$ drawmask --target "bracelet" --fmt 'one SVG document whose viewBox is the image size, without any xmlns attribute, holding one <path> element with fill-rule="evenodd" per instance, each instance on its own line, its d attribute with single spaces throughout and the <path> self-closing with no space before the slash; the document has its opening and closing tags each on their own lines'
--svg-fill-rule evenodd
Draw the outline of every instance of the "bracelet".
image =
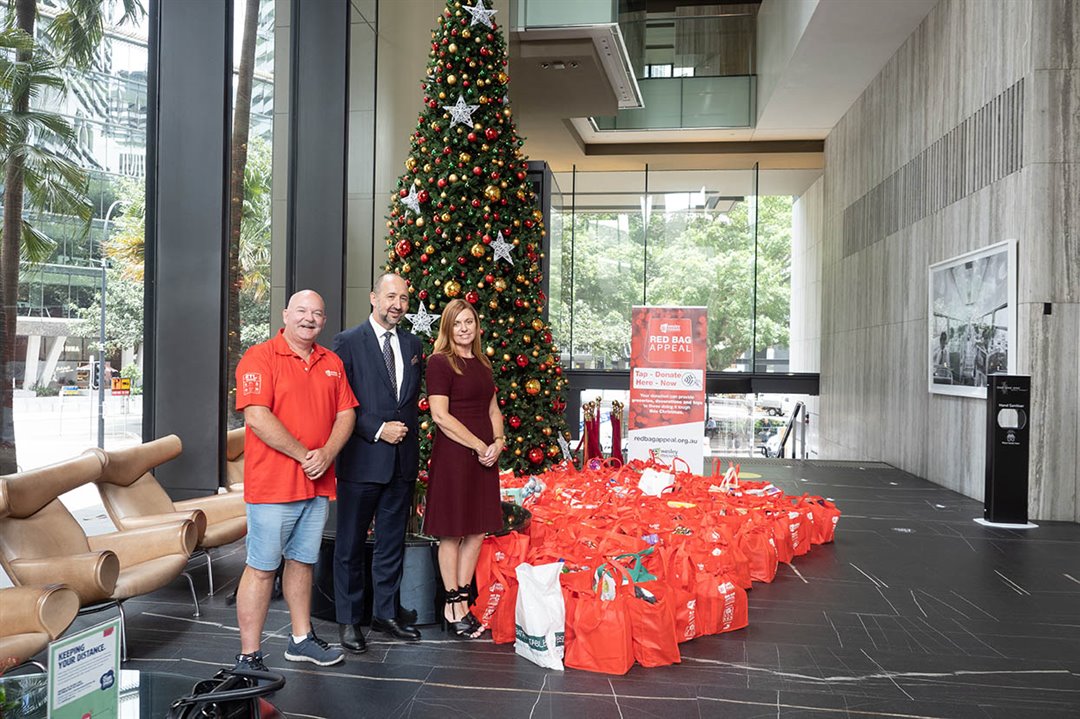
<svg viewBox="0 0 1080 719">
<path fill-rule="evenodd" d="M 497 435 L 493 437 L 493 442 L 500 439 L 504 441 L 505 444 L 505 435 Z"/>
</svg>

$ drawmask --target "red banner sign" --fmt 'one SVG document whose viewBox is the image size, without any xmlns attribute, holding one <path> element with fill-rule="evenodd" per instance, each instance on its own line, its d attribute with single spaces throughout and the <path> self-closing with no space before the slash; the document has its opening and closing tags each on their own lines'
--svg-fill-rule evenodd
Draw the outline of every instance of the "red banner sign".
<svg viewBox="0 0 1080 719">
<path fill-rule="evenodd" d="M 692 472 L 703 472 L 705 404 L 705 375 L 707 355 L 707 313 L 705 307 L 634 307 L 632 312 L 631 381 L 628 420 L 628 457 L 646 459 L 652 451 L 667 463 L 677 456 L 688 463 Z"/>
</svg>

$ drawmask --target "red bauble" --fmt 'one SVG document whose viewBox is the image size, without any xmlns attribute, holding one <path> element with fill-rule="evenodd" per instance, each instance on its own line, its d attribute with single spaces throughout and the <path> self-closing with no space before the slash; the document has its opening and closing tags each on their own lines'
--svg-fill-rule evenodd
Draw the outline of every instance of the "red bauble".
<svg viewBox="0 0 1080 719">
<path fill-rule="evenodd" d="M 465 294 L 465 299 L 471 304 L 476 304 L 479 300 L 479 294 L 475 290 L 471 290 Z"/>
<path fill-rule="evenodd" d="M 420 255 L 420 260 L 422 263 L 426 263 L 429 261 L 429 257 L 426 253 Z"/>
<path fill-rule="evenodd" d="M 422 396 L 418 402 L 418 409 L 425 412 L 428 411 L 430 407 L 428 398 L 426 396 Z"/>
<path fill-rule="evenodd" d="M 412 243 L 408 239 L 403 239 L 395 244 L 395 250 L 398 255 L 403 258 L 407 257 L 411 253 L 413 249 Z"/>
<path fill-rule="evenodd" d="M 473 132 L 471 132 L 467 134 L 467 138 L 469 142 L 475 142 L 476 138 L 476 134 Z"/>
<path fill-rule="evenodd" d="M 475 167 L 471 170 L 475 176 L 479 176 L 483 174 L 483 169 L 478 166 L 473 166 Z"/>
<path fill-rule="evenodd" d="M 399 195 L 400 197 L 404 197 L 408 196 L 408 191 L 403 188 L 399 190 Z"/>
<path fill-rule="evenodd" d="M 499 135 L 498 131 L 493 128 L 487 128 L 484 132 L 487 140 L 492 141 L 496 139 Z"/>
<path fill-rule="evenodd" d="M 466 258 L 463 256 L 459 256 L 457 259 L 458 264 L 463 265 L 466 263 Z"/>
<path fill-rule="evenodd" d="M 439 178 L 437 182 L 437 187 L 441 188 L 445 188 L 447 184 L 446 180 L 443 178 Z"/>
<path fill-rule="evenodd" d="M 514 300 L 514 304 L 516 308 L 521 309 L 524 307 L 524 302 L 521 298 L 517 298 Z"/>
<path fill-rule="evenodd" d="M 491 236 L 488 234 L 484 234 L 481 239 L 481 241 L 485 244 L 489 244 L 493 241 L 492 240 Z"/>
<path fill-rule="evenodd" d="M 428 297 L 428 291 L 425 289 L 423 289 L 418 292 L 420 300 L 426 300 Z"/>
<path fill-rule="evenodd" d="M 526 177 L 526 173 L 519 171 L 516 175 L 516 176 L 519 181 L 523 181 Z"/>
<path fill-rule="evenodd" d="M 485 282 L 489 284 L 494 283 L 495 279 L 496 278 L 492 275 L 490 274 L 486 274 L 484 280 L 485 278 Z"/>
<path fill-rule="evenodd" d="M 479 208 L 481 205 L 480 199 L 474 198 L 471 202 L 472 207 L 475 208 Z"/>
<path fill-rule="evenodd" d="M 519 354 L 516 358 L 516 362 L 519 367 L 523 368 L 528 366 L 529 362 L 528 358 L 524 354 Z"/>
<path fill-rule="evenodd" d="M 508 419 L 509 425 L 514 429 L 518 429 L 521 425 L 521 421 L 520 417 L 515 415 L 511 415 Z"/>
<path fill-rule="evenodd" d="M 542 449 L 535 447 L 530 449 L 528 453 L 528 457 L 531 462 L 538 465 L 542 463 L 544 458 L 544 453 Z"/>
<path fill-rule="evenodd" d="M 560 399 L 552 400 L 551 406 L 554 411 L 560 413 L 564 411 L 566 406 L 566 402 Z"/>
</svg>

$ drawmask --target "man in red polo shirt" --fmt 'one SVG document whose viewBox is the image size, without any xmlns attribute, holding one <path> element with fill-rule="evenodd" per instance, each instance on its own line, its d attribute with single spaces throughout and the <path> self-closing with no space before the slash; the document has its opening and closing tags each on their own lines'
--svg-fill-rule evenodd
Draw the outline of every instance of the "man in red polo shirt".
<svg viewBox="0 0 1080 719">
<path fill-rule="evenodd" d="M 343 661 L 343 652 L 318 638 L 311 628 L 310 607 L 313 567 L 317 560 L 330 499 L 335 497 L 334 459 L 353 431 L 357 402 L 345 376 L 343 364 L 336 354 L 314 343 L 325 323 L 324 300 L 313 290 L 294 293 L 283 313 L 284 329 L 271 340 L 251 347 L 239 362 L 236 373 L 238 410 L 243 410 L 245 419 L 244 487 L 248 525 L 246 566 L 237 591 L 237 613 L 241 636 L 241 652 L 236 658 L 238 668 L 264 669 L 260 643 L 277 569 L 284 556 L 283 593 L 290 612 L 292 635 L 284 658 L 327 666 Z"/>
</svg>

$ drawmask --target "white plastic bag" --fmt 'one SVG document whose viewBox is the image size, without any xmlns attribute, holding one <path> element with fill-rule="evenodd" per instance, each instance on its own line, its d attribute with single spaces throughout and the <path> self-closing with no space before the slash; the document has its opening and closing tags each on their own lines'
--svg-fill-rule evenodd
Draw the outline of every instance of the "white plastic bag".
<svg viewBox="0 0 1080 719">
<path fill-rule="evenodd" d="M 652 468 L 647 468 L 642 471 L 639 481 L 638 487 L 644 494 L 652 496 L 659 496 L 674 485 L 674 475 L 670 473 L 662 472 L 656 470 Z"/>
<path fill-rule="evenodd" d="M 519 585 L 516 608 L 516 627 L 515 652 L 540 666 L 563 671 L 565 608 L 559 577 L 563 566 L 561 562 L 534 566 L 526 563 L 518 565 L 516 572 Z"/>
</svg>

